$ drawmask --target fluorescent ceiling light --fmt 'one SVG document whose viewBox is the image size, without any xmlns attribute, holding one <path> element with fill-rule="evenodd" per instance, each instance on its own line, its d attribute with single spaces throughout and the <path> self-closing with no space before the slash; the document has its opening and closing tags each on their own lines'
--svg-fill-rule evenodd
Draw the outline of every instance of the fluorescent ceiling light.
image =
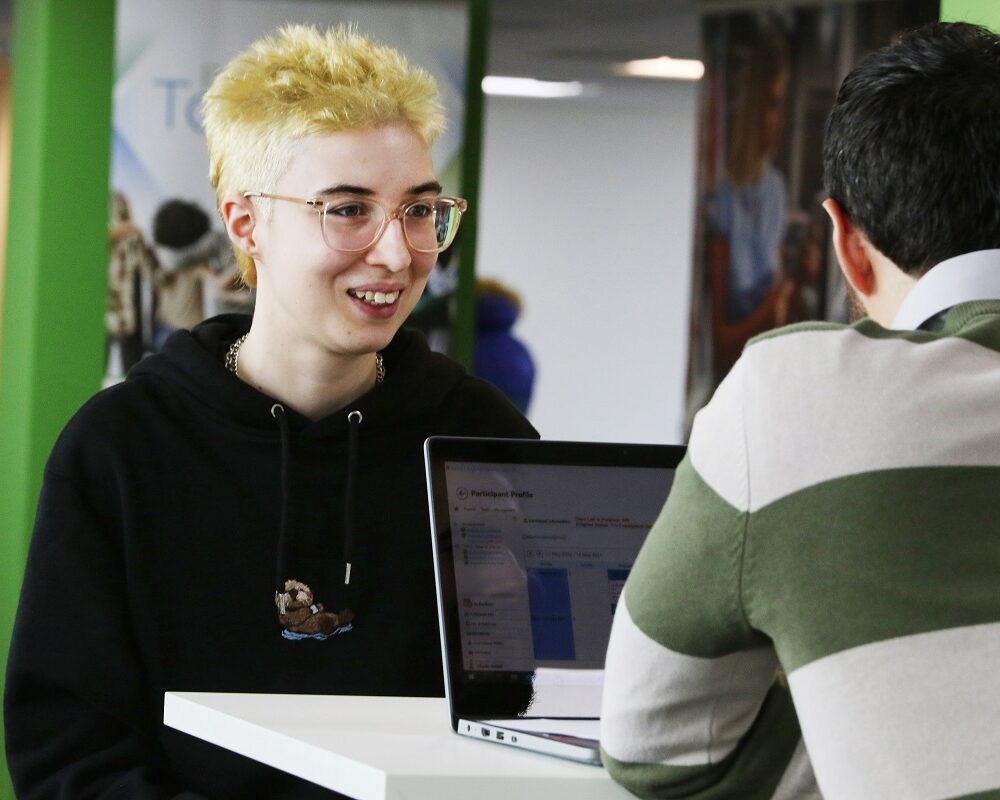
<svg viewBox="0 0 1000 800">
<path fill-rule="evenodd" d="M 699 80 L 704 75 L 704 65 L 700 60 L 686 59 L 677 59 L 666 56 L 655 58 L 634 60 L 614 65 L 613 72 L 618 75 L 637 77 L 644 77 L 679 80 Z"/>
<path fill-rule="evenodd" d="M 567 97 L 580 96 L 583 92 L 583 84 L 577 81 L 565 82 L 545 81 L 529 78 L 498 76 L 485 76 L 482 81 L 482 89 L 486 94 L 495 95 L 546 98 Z"/>
</svg>

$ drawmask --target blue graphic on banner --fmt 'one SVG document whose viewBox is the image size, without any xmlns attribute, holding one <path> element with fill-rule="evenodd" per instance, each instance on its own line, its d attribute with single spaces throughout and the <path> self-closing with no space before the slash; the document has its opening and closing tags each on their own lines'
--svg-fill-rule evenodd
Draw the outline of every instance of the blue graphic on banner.
<svg viewBox="0 0 1000 800">
<path fill-rule="evenodd" d="M 553 660 L 572 660 L 576 658 L 571 605 L 567 570 L 551 568 L 527 569 L 530 613 L 534 653 L 536 661 Z"/>
<path fill-rule="evenodd" d="M 153 77 L 153 86 L 164 91 L 164 111 L 163 122 L 165 130 L 171 130 L 175 128 L 178 116 L 182 113 L 186 123 L 192 131 L 200 133 L 202 129 L 198 115 L 198 111 L 202 97 L 203 91 L 191 92 L 192 80 L 185 78 Z M 187 99 L 182 99 L 186 93 Z"/>
</svg>

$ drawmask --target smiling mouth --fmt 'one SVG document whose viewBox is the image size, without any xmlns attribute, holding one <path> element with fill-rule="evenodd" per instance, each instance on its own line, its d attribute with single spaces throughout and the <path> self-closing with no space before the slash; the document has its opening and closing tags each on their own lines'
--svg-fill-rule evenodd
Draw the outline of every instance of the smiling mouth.
<svg viewBox="0 0 1000 800">
<path fill-rule="evenodd" d="M 347 293 L 351 296 L 363 301 L 367 304 L 374 306 L 387 306 L 395 303 L 401 293 L 399 290 L 388 292 L 348 289 Z"/>
</svg>

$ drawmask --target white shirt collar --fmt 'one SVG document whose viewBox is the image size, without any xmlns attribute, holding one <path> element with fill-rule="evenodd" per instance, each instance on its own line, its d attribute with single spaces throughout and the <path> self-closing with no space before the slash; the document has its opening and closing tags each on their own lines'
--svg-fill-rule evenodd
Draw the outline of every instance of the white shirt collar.
<svg viewBox="0 0 1000 800">
<path fill-rule="evenodd" d="M 915 330 L 930 318 L 960 303 L 978 300 L 1000 300 L 1000 249 L 988 249 L 960 255 L 940 262 L 919 279 L 904 299 L 892 324 L 892 328 L 898 330 Z"/>
</svg>

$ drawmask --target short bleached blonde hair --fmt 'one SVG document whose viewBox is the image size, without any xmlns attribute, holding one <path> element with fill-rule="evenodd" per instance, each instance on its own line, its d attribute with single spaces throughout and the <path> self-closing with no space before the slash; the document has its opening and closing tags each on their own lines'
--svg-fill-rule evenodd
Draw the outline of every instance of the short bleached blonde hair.
<svg viewBox="0 0 1000 800">
<path fill-rule="evenodd" d="M 312 135 L 370 127 L 393 122 L 407 122 L 429 147 L 445 127 L 445 116 L 435 81 L 424 69 L 411 67 L 401 54 L 344 25 L 322 30 L 307 25 L 286 25 L 275 34 L 258 40 L 228 63 L 216 77 L 202 99 L 202 119 L 208 145 L 211 179 L 220 208 L 225 195 L 247 191 L 274 191 L 275 184 L 288 168 L 295 142 Z M 236 248 L 237 261 L 245 284 L 256 286 L 256 268 L 250 256 Z"/>
</svg>

